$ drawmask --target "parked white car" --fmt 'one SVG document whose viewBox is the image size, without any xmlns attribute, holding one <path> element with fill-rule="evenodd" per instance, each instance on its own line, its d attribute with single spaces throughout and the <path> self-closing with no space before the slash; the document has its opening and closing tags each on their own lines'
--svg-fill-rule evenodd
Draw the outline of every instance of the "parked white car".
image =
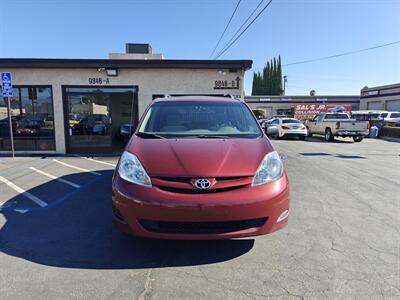
<svg viewBox="0 0 400 300">
<path fill-rule="evenodd" d="M 400 112 L 385 112 L 380 114 L 380 118 L 382 118 L 384 122 L 391 123 L 393 123 L 400 122 Z"/>
<path fill-rule="evenodd" d="M 273 136 L 278 138 L 289 137 L 296 137 L 302 140 L 306 139 L 307 133 L 307 128 L 302 122 L 297 119 L 293 118 L 275 118 L 265 123 L 265 126 L 267 135 Z"/>
</svg>

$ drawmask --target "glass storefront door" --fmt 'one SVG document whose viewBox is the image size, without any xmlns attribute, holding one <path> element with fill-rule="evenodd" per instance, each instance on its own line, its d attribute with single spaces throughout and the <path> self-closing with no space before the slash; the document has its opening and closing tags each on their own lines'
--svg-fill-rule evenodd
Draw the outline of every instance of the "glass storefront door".
<svg viewBox="0 0 400 300">
<path fill-rule="evenodd" d="M 69 134 L 70 138 L 69 143 L 70 148 L 78 148 L 92 147 L 107 148 L 111 147 L 111 133 L 110 128 L 111 124 L 110 115 L 110 99 L 109 95 L 68 95 L 68 104 L 69 108 L 68 112 Z"/>
<path fill-rule="evenodd" d="M 70 87 L 64 89 L 64 98 L 66 102 L 64 106 L 67 122 L 66 126 L 67 148 L 67 153 L 120 153 L 126 144 L 119 137 L 120 128 L 124 125 L 136 125 L 138 120 L 137 107 L 137 93 L 135 87 L 125 88 Z"/>
</svg>

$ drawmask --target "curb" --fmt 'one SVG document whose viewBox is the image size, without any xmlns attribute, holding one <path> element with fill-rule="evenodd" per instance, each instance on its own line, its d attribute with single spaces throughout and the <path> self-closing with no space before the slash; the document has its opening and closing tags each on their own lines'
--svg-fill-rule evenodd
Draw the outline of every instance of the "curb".
<svg viewBox="0 0 400 300">
<path fill-rule="evenodd" d="M 385 140 L 387 141 L 400 143 L 400 138 L 389 137 L 381 136 L 380 135 L 379 139 Z"/>
</svg>

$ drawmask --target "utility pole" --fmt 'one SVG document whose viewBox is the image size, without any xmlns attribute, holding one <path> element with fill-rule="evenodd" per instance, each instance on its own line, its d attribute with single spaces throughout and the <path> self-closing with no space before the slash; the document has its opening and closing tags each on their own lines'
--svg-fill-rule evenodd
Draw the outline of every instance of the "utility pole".
<svg viewBox="0 0 400 300">
<path fill-rule="evenodd" d="M 284 75 L 283 78 L 283 94 L 285 97 L 285 92 L 287 79 L 287 75 Z"/>
</svg>

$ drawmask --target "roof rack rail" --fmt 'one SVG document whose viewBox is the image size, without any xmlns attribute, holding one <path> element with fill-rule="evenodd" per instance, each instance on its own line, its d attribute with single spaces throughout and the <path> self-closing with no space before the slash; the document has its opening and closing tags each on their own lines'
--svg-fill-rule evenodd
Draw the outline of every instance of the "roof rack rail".
<svg viewBox="0 0 400 300">
<path fill-rule="evenodd" d="M 229 94 L 224 94 L 223 97 L 229 97 L 229 98 L 241 101 L 240 97 L 238 97 L 234 95 L 227 93 Z"/>
</svg>

